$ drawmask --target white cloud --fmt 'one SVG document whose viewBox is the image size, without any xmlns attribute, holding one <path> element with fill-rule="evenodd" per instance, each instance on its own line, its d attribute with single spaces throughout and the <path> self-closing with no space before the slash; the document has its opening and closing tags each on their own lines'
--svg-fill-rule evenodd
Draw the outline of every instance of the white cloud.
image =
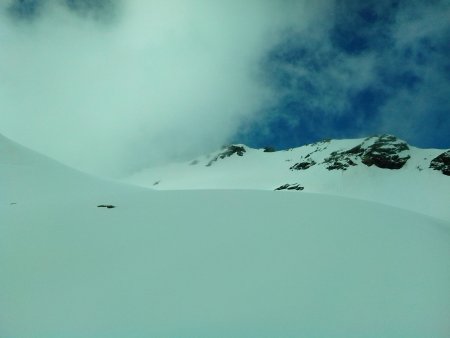
<svg viewBox="0 0 450 338">
<path fill-rule="evenodd" d="M 407 102 L 414 107 L 416 120 L 420 120 L 419 106 L 426 110 L 430 90 L 439 84 L 445 89 L 446 85 L 436 67 L 407 65 L 399 55 L 412 46 L 412 52 L 420 52 L 420 37 L 435 38 L 447 25 L 444 7 L 409 6 L 417 11 L 400 11 L 394 16 L 396 20 L 390 31 L 384 32 L 384 26 L 376 27 L 375 33 L 390 34 L 396 44 L 380 53 L 372 50 L 356 55 L 349 55 L 337 49 L 330 41 L 329 33 L 336 20 L 336 1 L 278 0 L 219 1 L 207 0 L 116 0 L 117 10 L 111 20 L 98 20 L 88 13 L 74 15 L 57 0 L 47 0 L 35 20 L 17 22 L 7 18 L 5 9 L 10 3 L 1 3 L 0 26 L 0 132 L 24 144 L 83 170 L 112 175 L 136 169 L 157 161 L 192 155 L 214 149 L 225 143 L 242 126 L 242 122 L 271 117 L 257 113 L 284 95 L 292 95 L 307 108 L 313 107 L 327 118 L 342 114 L 350 103 L 348 95 L 368 87 L 381 88 L 378 70 L 388 64 L 387 70 L 408 67 L 426 80 L 414 95 L 402 91 L 388 93 L 392 96 L 381 113 L 379 129 L 395 129 L 406 115 L 398 112 Z M 261 74 L 261 62 L 276 45 L 288 40 L 309 50 L 308 56 L 321 65 L 319 70 L 308 68 L 304 59 L 294 65 L 282 62 L 273 72 L 287 72 L 296 82 L 303 78 L 311 82 L 316 92 L 312 94 L 294 87 L 270 88 L 271 74 Z M 299 119 L 286 111 L 290 123 L 307 120 L 316 121 L 321 117 Z M 371 133 L 362 117 L 355 116 L 363 133 Z M 326 124 L 312 128 L 321 129 L 318 133 L 326 137 Z M 312 109 L 304 109 L 308 115 Z"/>
<path fill-rule="evenodd" d="M 257 67 L 260 59 L 273 44 L 279 32 L 291 24 L 289 17 L 294 9 L 298 11 L 301 6 L 287 1 L 164 1 L 131 0 L 123 2 L 116 20 L 106 24 L 72 14 L 58 2 L 49 2 L 40 16 L 31 22 L 12 22 L 3 17 L 0 26 L 2 47 L 0 51 L 0 131 L 14 139 L 83 170 L 113 174 L 164 158 L 202 151 L 221 145 L 235 132 L 243 118 L 251 118 L 252 114 L 264 105 L 269 96 L 257 76 Z"/>
</svg>

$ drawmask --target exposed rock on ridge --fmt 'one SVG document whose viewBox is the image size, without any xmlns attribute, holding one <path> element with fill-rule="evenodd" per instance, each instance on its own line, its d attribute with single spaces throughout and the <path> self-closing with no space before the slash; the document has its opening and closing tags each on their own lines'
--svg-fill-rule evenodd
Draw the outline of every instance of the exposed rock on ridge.
<svg viewBox="0 0 450 338">
<path fill-rule="evenodd" d="M 227 157 L 229 157 L 235 154 L 239 156 L 243 156 L 243 155 L 246 151 L 244 147 L 245 146 L 235 145 L 228 145 L 230 146 L 226 146 L 224 151 L 215 156 L 206 166 L 210 166 L 219 159 L 223 159 Z"/>
<path fill-rule="evenodd" d="M 436 170 L 440 171 L 445 175 L 450 176 L 450 150 L 449 150 L 434 158 L 430 163 L 430 168 Z"/>
<path fill-rule="evenodd" d="M 328 170 L 346 170 L 350 167 L 357 166 L 359 162 L 369 166 L 375 165 L 377 167 L 385 169 L 399 169 L 403 167 L 410 157 L 407 143 L 391 135 L 382 135 L 380 136 L 367 138 L 360 144 L 350 149 L 331 152 L 329 156 L 324 159 L 323 163 Z M 305 161 L 300 162 L 289 168 L 295 170 L 306 170 L 317 163 L 309 157 L 313 152 L 305 156 Z"/>
<path fill-rule="evenodd" d="M 387 169 L 399 169 L 403 167 L 410 157 L 409 152 L 409 147 L 406 142 L 402 141 L 391 135 L 382 135 L 372 145 L 367 148 L 361 156 L 361 162 L 368 166 L 374 165 L 380 168 Z"/>
</svg>

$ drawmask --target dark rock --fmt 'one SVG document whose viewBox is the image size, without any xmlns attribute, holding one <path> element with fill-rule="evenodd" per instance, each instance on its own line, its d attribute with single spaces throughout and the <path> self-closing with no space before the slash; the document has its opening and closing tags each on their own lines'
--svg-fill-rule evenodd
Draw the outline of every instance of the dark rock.
<svg viewBox="0 0 450 338">
<path fill-rule="evenodd" d="M 223 159 L 227 157 L 229 157 L 235 154 L 239 156 L 243 156 L 243 155 L 246 151 L 244 147 L 235 145 L 232 145 L 225 147 L 223 152 L 222 152 L 213 158 L 206 166 L 210 166 L 219 159 Z"/>
<path fill-rule="evenodd" d="M 434 158 L 430 163 L 430 168 L 436 170 L 441 171 L 444 175 L 449 176 L 450 176 L 450 150 L 449 150 Z"/>
<path fill-rule="evenodd" d="M 324 160 L 327 170 L 341 170 L 345 171 L 351 166 L 356 166 L 356 158 L 360 156 L 363 150 L 358 148 L 359 146 L 346 151 L 332 152 L 329 157 Z"/>
<path fill-rule="evenodd" d="M 273 147 L 267 146 L 269 147 L 264 147 L 263 150 L 264 148 L 264 152 L 276 152 L 276 149 Z"/>
<path fill-rule="evenodd" d="M 356 166 L 359 159 L 364 164 L 368 166 L 374 165 L 380 168 L 389 169 L 401 169 L 410 157 L 408 145 L 404 142 L 391 135 L 383 135 L 378 137 L 372 145 L 365 147 L 363 143 L 350 149 L 331 153 L 324 161 L 328 170 L 346 170 L 352 166 Z M 370 137 L 364 141 L 369 141 Z"/>
<path fill-rule="evenodd" d="M 226 157 L 233 156 L 231 155 L 236 154 L 239 156 L 243 156 L 243 155 L 246 151 L 244 147 L 243 146 L 231 145 L 226 148 L 226 151 L 221 154 L 220 153 L 220 158 L 222 158 L 222 159 Z"/>
<path fill-rule="evenodd" d="M 365 165 L 370 166 L 374 165 L 380 168 L 387 169 L 399 169 L 403 167 L 410 157 L 410 155 L 405 151 L 409 151 L 409 148 L 405 141 L 398 140 L 395 136 L 389 135 L 383 135 L 378 138 L 378 140 L 366 149 L 361 157 L 361 160 Z"/>
<path fill-rule="evenodd" d="M 308 161 L 301 162 L 294 165 L 289 168 L 292 170 L 305 170 L 315 165 L 316 163 L 314 160 L 310 159 L 306 160 Z"/>
<path fill-rule="evenodd" d="M 350 149 L 345 152 L 349 155 L 360 155 L 364 153 L 364 148 L 363 150 L 362 145 L 357 145 L 359 146 L 356 146 Z"/>
<path fill-rule="evenodd" d="M 114 208 L 117 206 L 111 205 L 107 205 L 101 204 L 103 205 L 99 205 L 96 207 L 106 208 L 111 209 L 109 208 Z"/>
<path fill-rule="evenodd" d="M 297 183 L 293 184 L 285 184 L 275 189 L 275 191 L 288 190 L 295 190 L 300 191 L 304 190 L 304 187 Z"/>
</svg>

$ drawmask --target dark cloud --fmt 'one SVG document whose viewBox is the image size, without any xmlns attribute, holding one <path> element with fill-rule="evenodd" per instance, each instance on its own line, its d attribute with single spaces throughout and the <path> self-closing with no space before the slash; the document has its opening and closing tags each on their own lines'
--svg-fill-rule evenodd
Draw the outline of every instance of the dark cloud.
<svg viewBox="0 0 450 338">
<path fill-rule="evenodd" d="M 12 0 L 7 9 L 9 15 L 16 19 L 32 21 L 41 18 L 44 12 L 50 10 L 53 5 L 57 4 L 68 9 L 70 13 L 84 17 L 88 17 L 100 21 L 109 21 L 114 18 L 117 13 L 119 4 L 119 0 Z"/>
</svg>

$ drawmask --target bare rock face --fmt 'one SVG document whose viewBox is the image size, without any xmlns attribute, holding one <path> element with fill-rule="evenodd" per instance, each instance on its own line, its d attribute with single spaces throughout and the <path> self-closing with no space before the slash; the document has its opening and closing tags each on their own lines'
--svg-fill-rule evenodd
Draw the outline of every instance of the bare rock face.
<svg viewBox="0 0 450 338">
<path fill-rule="evenodd" d="M 374 143 L 365 150 L 361 157 L 361 160 L 365 165 L 370 166 L 374 165 L 380 168 L 387 169 L 399 169 L 403 167 L 410 157 L 409 152 L 409 148 L 406 142 L 402 141 L 391 135 L 382 135 Z"/>
<path fill-rule="evenodd" d="M 305 170 L 315 165 L 316 163 L 315 161 L 309 158 L 308 159 L 302 162 L 297 163 L 291 167 L 289 168 L 292 170 Z"/>
<path fill-rule="evenodd" d="M 357 158 L 361 156 L 364 152 L 364 148 L 363 150 L 360 144 L 359 146 L 353 148 L 349 150 L 342 151 L 336 152 L 332 152 L 329 157 L 324 160 L 325 165 L 328 170 L 341 170 L 345 171 L 351 166 L 356 166 Z"/>
<path fill-rule="evenodd" d="M 383 136 L 378 136 L 374 142 L 370 142 L 372 138 L 368 138 L 361 144 L 348 150 L 336 151 L 331 153 L 329 157 L 324 160 L 327 170 L 346 170 L 352 166 L 356 166 L 360 162 L 368 166 L 374 165 L 377 167 L 385 169 L 399 169 L 403 167 L 410 157 L 409 152 L 409 148 L 406 142 L 402 141 L 391 135 L 381 135 Z"/>
<path fill-rule="evenodd" d="M 229 145 L 224 148 L 224 151 L 219 154 L 212 159 L 206 166 L 210 166 L 215 162 L 220 159 L 225 159 L 223 158 L 229 157 L 235 154 L 239 156 L 243 156 L 243 155 L 246 151 L 244 147 L 243 146 L 235 145 Z"/>
<path fill-rule="evenodd" d="M 430 163 L 430 168 L 436 170 L 441 171 L 444 175 L 449 176 L 450 176 L 450 150 L 449 150 L 434 158 Z"/>
</svg>

